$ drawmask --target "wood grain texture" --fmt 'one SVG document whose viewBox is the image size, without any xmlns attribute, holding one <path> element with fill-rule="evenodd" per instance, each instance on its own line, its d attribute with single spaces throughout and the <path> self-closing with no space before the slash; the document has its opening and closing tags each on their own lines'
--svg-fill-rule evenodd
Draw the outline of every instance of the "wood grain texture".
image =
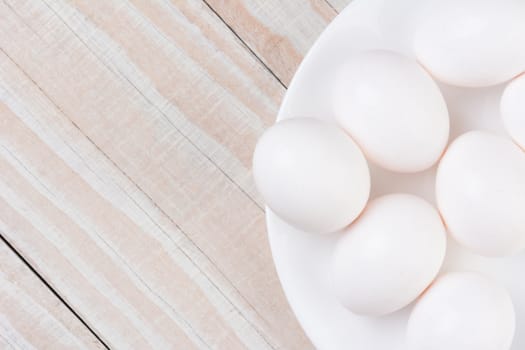
<svg viewBox="0 0 525 350">
<path fill-rule="evenodd" d="M 4 242 L 0 240 L 0 349 L 7 349 L 94 349 L 104 349 L 103 345 L 93 335 L 37 277 L 15 254 Z"/>
<path fill-rule="evenodd" d="M 219 5 L 195 0 L 67 1 L 33 0 L 0 2 L 0 215 L 0 229 L 7 238 L 104 342 L 115 348 L 311 349 L 284 299 L 272 263 L 265 232 L 263 204 L 252 183 L 250 170 L 251 156 L 257 138 L 274 119 L 285 88 L 242 41 L 244 31 L 233 33 L 218 15 Z M 301 10 L 301 18 L 310 18 L 297 33 L 290 26 L 287 40 L 294 49 L 277 55 L 281 74 L 291 74 L 305 50 L 333 14 L 323 2 L 313 2 Z M 255 20 L 270 29 L 265 36 L 280 25 L 257 12 L 261 17 Z M 281 22 L 298 7 L 297 3 L 286 11 L 276 10 Z M 258 1 L 246 7 L 252 14 Z"/>
<path fill-rule="evenodd" d="M 246 44 L 279 79 L 287 87 L 303 57 L 325 27 L 336 16 L 336 11 L 324 0 L 289 0 L 285 1 L 277 0 L 254 1 L 250 0 L 205 0 L 238 35 Z"/>
</svg>

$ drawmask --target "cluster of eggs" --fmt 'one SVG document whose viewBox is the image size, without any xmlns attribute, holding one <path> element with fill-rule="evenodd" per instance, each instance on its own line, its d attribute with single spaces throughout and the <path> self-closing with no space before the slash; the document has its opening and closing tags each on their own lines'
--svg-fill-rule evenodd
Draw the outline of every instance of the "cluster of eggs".
<svg viewBox="0 0 525 350">
<path fill-rule="evenodd" d="M 343 232 L 333 254 L 331 270 L 334 293 L 345 307 L 357 314 L 379 317 L 394 312 L 417 300 L 408 322 L 407 341 L 411 349 L 506 350 L 511 346 L 515 328 L 514 306 L 506 290 L 482 275 L 469 272 L 456 272 L 437 277 L 445 256 L 447 233 L 465 247 L 480 255 L 498 257 L 515 254 L 525 249 L 525 75 L 521 75 L 525 70 L 525 2 L 521 0 L 432 0 L 414 36 L 415 60 L 389 51 L 370 51 L 358 53 L 348 59 L 333 82 L 332 103 L 337 124 L 299 117 L 281 121 L 266 131 L 257 144 L 253 164 L 255 182 L 267 205 L 284 220 L 303 231 L 319 233 Z M 453 85 L 465 87 L 486 87 L 509 81 L 501 100 L 501 113 L 509 138 L 482 131 L 472 131 L 460 136 L 449 145 L 449 117 L 446 103 L 434 79 Z M 396 193 L 369 200 L 371 184 L 368 161 L 393 172 L 412 173 L 422 171 L 438 163 L 435 189 L 437 209 L 418 196 Z"/>
</svg>

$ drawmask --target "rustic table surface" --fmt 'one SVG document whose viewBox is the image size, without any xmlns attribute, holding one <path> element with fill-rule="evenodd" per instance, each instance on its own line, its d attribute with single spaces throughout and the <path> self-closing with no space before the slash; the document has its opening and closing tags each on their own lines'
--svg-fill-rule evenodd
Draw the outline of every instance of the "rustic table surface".
<svg viewBox="0 0 525 350">
<path fill-rule="evenodd" d="M 288 306 L 275 273 L 266 236 L 263 204 L 251 181 L 251 156 L 256 140 L 274 120 L 285 90 L 302 58 L 319 34 L 350 0 L 2 0 L 0 10 L 0 348 L 29 349 L 195 349 L 312 349 Z"/>
</svg>

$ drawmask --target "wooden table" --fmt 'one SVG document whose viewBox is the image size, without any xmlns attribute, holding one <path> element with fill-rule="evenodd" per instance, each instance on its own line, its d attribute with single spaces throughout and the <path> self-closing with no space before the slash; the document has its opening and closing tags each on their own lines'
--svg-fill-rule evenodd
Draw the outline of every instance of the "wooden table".
<svg viewBox="0 0 525 350">
<path fill-rule="evenodd" d="M 251 180 L 251 157 L 256 140 L 274 120 L 284 92 L 299 62 L 320 33 L 349 0 L 2 0 L 0 8 L 0 348 L 43 349 L 111 348 L 116 349 L 312 349 L 287 305 L 274 269 L 266 237 L 262 201 Z"/>
</svg>

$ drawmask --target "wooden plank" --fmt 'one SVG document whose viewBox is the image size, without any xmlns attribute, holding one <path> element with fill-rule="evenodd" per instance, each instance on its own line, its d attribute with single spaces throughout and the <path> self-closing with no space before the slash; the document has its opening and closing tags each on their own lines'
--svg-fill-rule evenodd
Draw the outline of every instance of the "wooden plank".
<svg viewBox="0 0 525 350">
<path fill-rule="evenodd" d="M 0 240 L 0 349 L 104 349 L 103 345 L 96 338 L 67 308 L 39 279 L 4 242 Z"/>
<path fill-rule="evenodd" d="M 118 2 L 69 1 L 73 8 L 55 1 L 49 4 L 83 42 L 102 62 L 127 80 L 171 123 L 236 184 L 262 207 L 262 201 L 255 190 L 250 173 L 252 152 L 257 139 L 267 126 L 273 124 L 284 90 L 279 84 L 246 50 L 215 15 L 200 1 L 183 0 L 170 3 L 163 1 L 131 0 L 132 6 Z"/>
<path fill-rule="evenodd" d="M 1 110 L 2 122 L 8 132 L 2 134 L 2 156 L 0 166 L 3 175 L 0 185 L 2 196 L 0 200 L 0 212 L 4 213 L 0 227 L 8 239 L 25 255 L 32 265 L 39 268 L 40 272 L 64 297 L 73 308 L 80 304 L 86 308 L 78 307 L 78 312 L 107 344 L 118 347 L 163 347 L 173 344 L 186 348 L 193 348 L 193 339 L 181 329 L 185 322 L 174 316 L 170 317 L 153 298 L 147 295 L 132 279 L 128 271 L 122 271 L 120 256 L 103 249 L 104 240 L 100 238 L 94 242 L 88 238 L 82 227 L 52 202 L 55 197 L 69 195 L 67 188 L 57 192 L 47 184 L 45 178 L 39 179 L 40 174 L 24 171 L 26 166 L 36 167 L 49 172 L 47 165 L 53 166 L 55 179 L 74 184 L 75 178 L 45 146 L 25 128 L 4 104 Z M 162 322 L 166 327 L 156 326 L 157 322 Z M 32 153 L 25 154 L 24 145 Z M 96 228 L 89 232 L 96 237 Z M 151 324 L 145 324 L 148 319 L 155 322 Z M 115 328 L 110 335 L 107 330 Z M 88 191 L 85 198 L 90 199 Z M 195 342 L 200 340 L 196 335 Z M 99 332 L 100 328 L 107 332 Z M 136 238 L 131 233 L 130 238 Z M 77 190 L 84 189 L 77 186 Z"/>
<path fill-rule="evenodd" d="M 285 1 L 277 0 L 254 1 L 250 0 L 205 0 L 217 13 L 280 80 L 287 86 L 303 57 L 326 26 L 336 16 L 336 11 L 324 0 L 289 0 Z"/>
<path fill-rule="evenodd" d="M 331 5 L 331 6 L 339 12 L 340 12 L 353 0 L 327 0 Z"/>
<path fill-rule="evenodd" d="M 161 1 L 134 1 L 132 5 L 118 1 L 60 2 L 14 1 L 0 4 L 0 95 L 3 100 L 0 163 L 3 175 L 0 181 L 0 210 L 9 214 L 0 219 L 0 225 L 10 241 L 27 257 L 102 338 L 114 347 L 161 348 L 168 346 L 226 348 L 279 348 L 302 349 L 311 347 L 299 328 L 285 301 L 276 278 L 267 244 L 260 199 L 256 196 L 249 171 L 252 148 L 258 136 L 272 120 L 284 90 L 212 13 L 196 1 L 174 5 Z M 191 22 L 192 17 L 203 16 L 206 20 Z M 236 83 L 221 83 L 229 77 Z"/>
</svg>

